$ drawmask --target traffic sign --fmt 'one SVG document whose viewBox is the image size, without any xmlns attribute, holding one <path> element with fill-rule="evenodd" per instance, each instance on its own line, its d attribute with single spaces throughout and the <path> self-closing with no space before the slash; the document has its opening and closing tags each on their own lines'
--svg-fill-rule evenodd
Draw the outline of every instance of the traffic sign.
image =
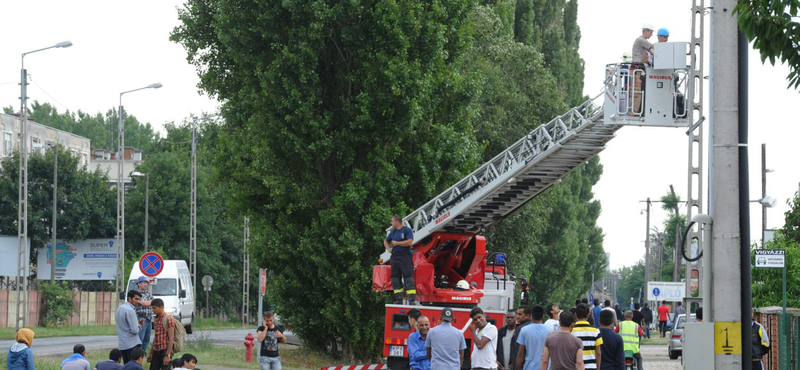
<svg viewBox="0 0 800 370">
<path fill-rule="evenodd" d="M 162 257 L 158 253 L 152 252 L 148 252 L 141 257 L 139 261 L 140 269 L 145 276 L 150 277 L 154 277 L 160 274 L 164 267 L 164 262 Z"/>
<path fill-rule="evenodd" d="M 204 290 L 209 291 L 210 291 L 214 281 L 212 277 L 210 275 L 206 275 L 202 278 L 201 282 L 204 288 Z"/>
<path fill-rule="evenodd" d="M 657 297 L 660 295 L 660 289 L 656 287 L 657 288 L 653 288 L 653 295 Z"/>
<path fill-rule="evenodd" d="M 755 268 L 785 268 L 785 249 L 772 249 L 770 250 L 755 250 Z"/>
<path fill-rule="evenodd" d="M 266 270 L 264 269 L 260 269 L 260 276 L 259 283 L 260 293 L 262 296 L 265 295 L 266 291 Z"/>
</svg>

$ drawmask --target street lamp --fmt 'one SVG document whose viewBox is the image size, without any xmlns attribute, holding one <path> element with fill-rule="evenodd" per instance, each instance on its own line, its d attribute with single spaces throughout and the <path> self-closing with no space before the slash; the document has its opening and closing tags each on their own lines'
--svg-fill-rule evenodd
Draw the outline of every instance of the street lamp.
<svg viewBox="0 0 800 370">
<path fill-rule="evenodd" d="M 144 243 L 144 252 L 147 253 L 148 251 L 149 233 L 148 229 L 149 223 L 149 173 L 144 173 L 135 171 L 131 173 L 131 176 L 136 177 L 145 177 L 145 184 L 146 182 L 145 193 L 146 198 L 145 203 L 145 227 L 144 236 L 145 234 Z"/>
<path fill-rule="evenodd" d="M 117 189 L 118 201 L 117 228 L 118 262 L 119 269 L 117 276 L 117 296 L 124 288 L 124 275 L 125 271 L 124 266 L 124 207 L 125 197 L 123 172 L 124 164 L 124 108 L 122 104 L 122 96 L 127 93 L 133 92 L 146 89 L 157 89 L 162 87 L 162 83 L 155 83 L 144 87 L 126 91 L 120 93 L 118 132 L 118 174 Z"/>
<path fill-rule="evenodd" d="M 21 97 L 21 110 L 20 141 L 19 150 L 20 156 L 19 179 L 18 222 L 18 238 L 17 295 L 17 310 L 16 329 L 20 329 L 20 321 L 25 327 L 27 312 L 27 286 L 25 273 L 29 264 L 27 250 L 28 228 L 27 216 L 28 200 L 28 193 L 27 189 L 28 179 L 27 126 L 27 111 L 26 107 L 27 97 L 27 73 L 24 67 L 24 59 L 26 55 L 53 48 L 64 48 L 72 46 L 71 41 L 64 41 L 51 46 L 27 52 L 21 54 Z"/>
</svg>

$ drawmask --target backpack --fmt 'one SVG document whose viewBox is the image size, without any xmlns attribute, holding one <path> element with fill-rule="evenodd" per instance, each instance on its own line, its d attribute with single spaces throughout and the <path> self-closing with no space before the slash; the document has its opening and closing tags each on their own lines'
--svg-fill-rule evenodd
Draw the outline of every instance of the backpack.
<svg viewBox="0 0 800 370">
<path fill-rule="evenodd" d="M 175 353 L 181 352 L 184 348 L 186 333 L 185 329 L 181 323 L 177 321 L 170 315 L 168 315 L 168 319 L 162 321 L 163 328 L 168 332 L 168 320 L 174 321 L 174 327 L 175 331 L 174 335 L 172 352 Z"/>
</svg>

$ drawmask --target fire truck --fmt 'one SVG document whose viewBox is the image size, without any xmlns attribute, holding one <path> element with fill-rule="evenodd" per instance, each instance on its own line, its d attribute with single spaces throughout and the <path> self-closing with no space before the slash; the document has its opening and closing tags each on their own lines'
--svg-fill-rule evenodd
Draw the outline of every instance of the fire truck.
<svg viewBox="0 0 800 370">
<path fill-rule="evenodd" d="M 479 234 L 492 225 L 501 221 L 602 151 L 622 126 L 690 127 L 689 114 L 692 108 L 688 43 L 659 43 L 655 49 L 654 65 L 642 65 L 624 62 L 606 65 L 604 92 L 531 131 L 495 157 L 422 206 L 403 218 L 403 223 L 414 231 L 412 257 L 419 309 L 431 320 L 431 327 L 437 326 L 442 307 L 454 308 L 455 315 L 452 325 L 464 333 L 467 346 L 471 348 L 469 309 L 477 306 L 483 309 L 489 322 L 502 327 L 505 312 L 513 307 L 515 284 L 519 281 L 525 303 L 528 282 L 513 275 L 507 255 L 487 252 L 485 238 Z M 407 357 L 407 338 L 412 331 L 406 313 L 415 306 L 404 304 L 385 304 L 384 352 L 390 369 Z M 391 291 L 390 253 L 384 252 L 373 270 L 373 288 L 375 292 Z M 642 89 L 634 89 L 633 79 L 641 77 L 644 81 Z M 467 282 L 468 289 L 456 289 L 456 284 L 462 280 Z M 470 368 L 469 356 L 465 356 L 462 368 Z"/>
</svg>

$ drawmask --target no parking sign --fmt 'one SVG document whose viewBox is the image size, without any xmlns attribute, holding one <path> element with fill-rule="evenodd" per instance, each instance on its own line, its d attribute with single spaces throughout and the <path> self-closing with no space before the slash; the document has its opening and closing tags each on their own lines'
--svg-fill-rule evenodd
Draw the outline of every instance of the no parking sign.
<svg viewBox="0 0 800 370">
<path fill-rule="evenodd" d="M 150 277 L 154 277 L 160 274 L 164 267 L 164 262 L 162 257 L 158 253 L 152 252 L 148 252 L 141 257 L 139 261 L 139 265 L 140 269 L 145 276 Z"/>
</svg>

